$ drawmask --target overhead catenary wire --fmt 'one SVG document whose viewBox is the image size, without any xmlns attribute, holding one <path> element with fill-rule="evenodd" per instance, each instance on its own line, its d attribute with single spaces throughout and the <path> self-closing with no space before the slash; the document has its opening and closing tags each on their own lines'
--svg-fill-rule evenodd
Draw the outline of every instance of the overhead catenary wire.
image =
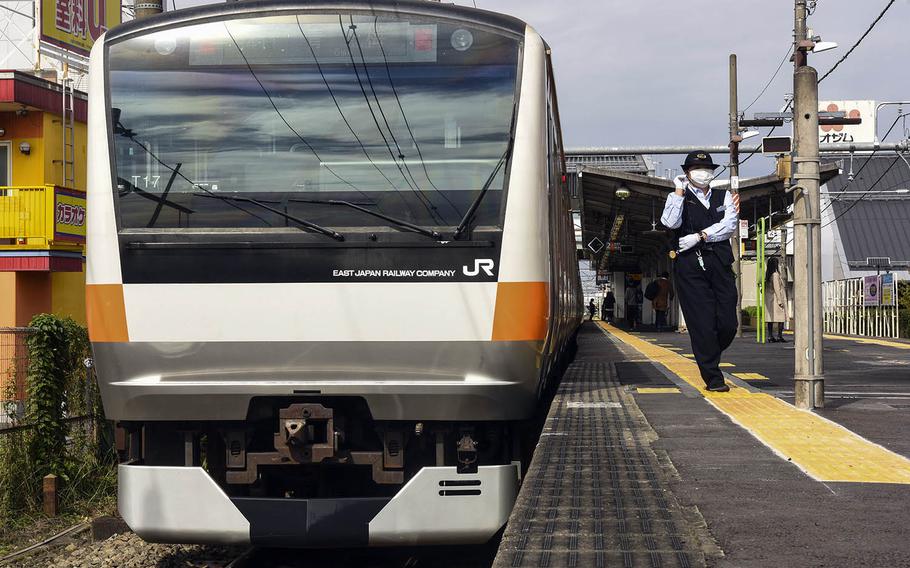
<svg viewBox="0 0 910 568">
<path fill-rule="evenodd" d="M 435 221 L 439 221 L 433 211 L 432 205 L 423 200 L 426 199 L 416 187 L 412 184 L 398 160 L 381 126 L 371 103 L 354 58 L 350 43 L 356 35 L 356 28 L 351 17 L 351 25 L 352 33 L 350 39 L 345 29 L 343 20 L 341 15 L 339 15 L 339 23 L 349 56 L 358 84 L 374 123 L 392 159 L 409 188 L 418 196 L 418 200 Z M 364 66 L 366 69 L 366 64 L 364 59 Z"/>
<path fill-rule="evenodd" d="M 433 213 L 438 214 L 437 208 L 432 203 L 428 197 L 422 191 L 419 184 L 408 166 L 405 156 L 383 109 L 377 93 L 365 58 L 357 31 L 357 27 L 353 22 L 353 16 L 350 17 L 353 38 L 355 41 L 369 87 L 378 110 L 397 150 L 398 156 L 404 168 L 414 185 L 416 190 L 428 204 L 432 208 Z"/>
<path fill-rule="evenodd" d="M 872 159 L 878 151 L 876 147 L 866 158 L 859 170 L 854 173 L 852 179 L 848 180 L 848 182 L 841 191 L 834 195 L 835 198 L 848 189 L 853 182 L 857 179 L 859 175 L 871 161 Z M 901 113 L 896 118 L 883 137 L 882 140 L 886 139 L 900 120 L 903 117 L 910 113 Z M 833 202 L 830 198 L 828 204 L 820 210 L 820 214 L 827 210 Z"/>
<path fill-rule="evenodd" d="M 274 110 L 281 120 L 286 126 L 310 151 L 319 161 L 324 168 L 340 181 L 347 185 L 365 197 L 369 197 L 347 180 L 338 175 L 333 169 L 326 165 L 317 151 L 308 140 L 307 140 L 289 123 L 275 103 L 270 93 L 256 74 L 243 51 L 228 27 L 227 22 L 224 25 L 226 31 L 236 48 L 251 75 L 258 85 Z"/>
<path fill-rule="evenodd" d="M 818 79 L 818 83 L 820 83 L 835 71 L 841 63 L 847 59 L 850 55 L 861 43 L 869 34 L 894 4 L 896 0 L 890 0 L 878 16 L 870 25 L 862 35 L 844 55 L 835 63 L 833 67 L 826 72 L 822 77 Z"/>
<path fill-rule="evenodd" d="M 832 219 L 823 225 L 822 224 L 822 229 L 834 223 L 855 207 L 859 203 L 865 199 L 898 162 L 903 158 L 899 154 L 870 187 L 858 198 L 845 209 L 838 214 Z"/>
<path fill-rule="evenodd" d="M 439 189 L 434 183 L 430 176 L 421 150 L 409 121 L 405 112 L 396 87 L 392 78 L 390 66 L 388 58 L 381 40 L 378 28 L 378 16 L 374 20 L 374 33 L 384 61 L 386 72 L 391 89 L 411 139 L 418 154 L 419 159 L 428 182 L 447 202 L 456 212 L 457 215 L 462 216 L 461 212 Z"/>
<path fill-rule="evenodd" d="M 755 98 L 740 112 L 744 113 L 750 109 L 764 94 L 777 77 L 780 71 L 789 58 L 792 52 L 793 46 L 789 45 L 786 53 L 777 68 L 768 81 Z"/>
<path fill-rule="evenodd" d="M 361 139 L 354 129 L 341 107 L 332 88 L 331 87 L 319 61 L 314 49 L 300 22 L 299 16 L 295 16 L 298 28 L 313 56 L 316 67 L 329 93 L 331 98 L 343 121 L 360 147 L 364 155 L 370 163 L 398 194 L 406 205 L 404 198 L 400 193 L 397 187 L 392 181 L 373 160 Z"/>
</svg>

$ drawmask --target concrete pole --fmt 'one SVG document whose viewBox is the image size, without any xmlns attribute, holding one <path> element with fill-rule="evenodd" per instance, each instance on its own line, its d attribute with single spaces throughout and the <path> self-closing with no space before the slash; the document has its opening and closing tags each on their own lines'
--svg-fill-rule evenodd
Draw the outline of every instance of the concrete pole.
<svg viewBox="0 0 910 568">
<path fill-rule="evenodd" d="M 806 39 L 806 0 L 795 0 L 794 111 L 793 115 L 794 143 L 794 224 L 795 398 L 796 407 L 804 409 L 820 408 L 824 406 L 824 385 L 822 361 L 821 306 L 821 265 L 819 164 L 818 117 L 818 94 L 817 71 L 806 64 L 806 48 L 799 45 Z"/>
<path fill-rule="evenodd" d="M 138 20 L 159 14 L 163 11 L 162 4 L 162 0 L 139 0 L 134 3 L 135 11 L 134 19 Z"/>
<path fill-rule="evenodd" d="M 729 58 L 729 86 L 730 114 L 729 118 L 730 126 L 730 191 L 738 194 L 739 182 L 739 143 L 743 140 L 739 133 L 737 86 L 737 54 L 731 54 Z M 734 258 L 733 264 L 737 294 L 736 310 L 737 324 L 737 337 L 742 337 L 742 323 L 741 319 L 742 307 L 742 275 L 741 252 L 741 238 L 738 223 L 731 241 Z"/>
</svg>

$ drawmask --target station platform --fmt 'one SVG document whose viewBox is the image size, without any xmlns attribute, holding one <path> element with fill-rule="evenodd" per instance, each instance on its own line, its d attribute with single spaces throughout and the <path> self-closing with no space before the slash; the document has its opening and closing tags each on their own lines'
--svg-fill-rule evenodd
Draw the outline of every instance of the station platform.
<svg viewBox="0 0 910 568">
<path fill-rule="evenodd" d="M 900 342 L 875 343 L 831 338 L 825 341 L 829 405 L 819 412 L 801 411 L 792 406 L 793 344 L 755 344 L 754 336 L 737 339 L 725 358 L 730 393 L 706 393 L 690 355 L 688 335 L 672 333 L 631 333 L 594 321 L 580 329 L 578 355 L 564 376 L 550 408 L 543 432 L 493 565 L 498 568 L 580 566 L 604 567 L 775 566 L 910 566 L 910 435 L 910 354 Z"/>
</svg>

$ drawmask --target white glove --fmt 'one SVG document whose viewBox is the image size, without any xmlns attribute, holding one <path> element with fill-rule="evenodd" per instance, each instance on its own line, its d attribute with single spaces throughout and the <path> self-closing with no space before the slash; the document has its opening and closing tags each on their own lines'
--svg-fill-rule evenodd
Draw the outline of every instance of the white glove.
<svg viewBox="0 0 910 568">
<path fill-rule="evenodd" d="M 676 190 L 684 190 L 687 179 L 687 176 L 684 174 L 676 176 L 673 180 L 674 186 Z"/>
<path fill-rule="evenodd" d="M 689 234 L 679 239 L 679 252 L 683 252 L 688 250 L 692 248 L 697 245 L 700 240 L 700 236 L 697 234 Z"/>
</svg>

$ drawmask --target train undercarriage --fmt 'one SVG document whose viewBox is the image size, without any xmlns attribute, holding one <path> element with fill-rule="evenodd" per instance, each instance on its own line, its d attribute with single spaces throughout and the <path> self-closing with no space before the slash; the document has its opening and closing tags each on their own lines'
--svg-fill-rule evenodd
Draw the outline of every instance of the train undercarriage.
<svg viewBox="0 0 910 568">
<path fill-rule="evenodd" d="M 306 547 L 441 544 L 448 542 L 485 542 L 504 526 L 535 439 L 531 422 L 374 422 L 363 399 L 354 396 L 316 399 L 254 398 L 246 422 L 122 422 L 128 437 L 127 461 L 120 467 L 121 514 L 139 535 L 150 541 L 207 543 L 248 542 L 261 545 Z M 198 519 L 212 519 L 212 509 L 224 511 L 215 516 L 229 526 L 199 527 Z M 143 507 L 152 493 L 158 505 L 152 510 Z"/>
</svg>

